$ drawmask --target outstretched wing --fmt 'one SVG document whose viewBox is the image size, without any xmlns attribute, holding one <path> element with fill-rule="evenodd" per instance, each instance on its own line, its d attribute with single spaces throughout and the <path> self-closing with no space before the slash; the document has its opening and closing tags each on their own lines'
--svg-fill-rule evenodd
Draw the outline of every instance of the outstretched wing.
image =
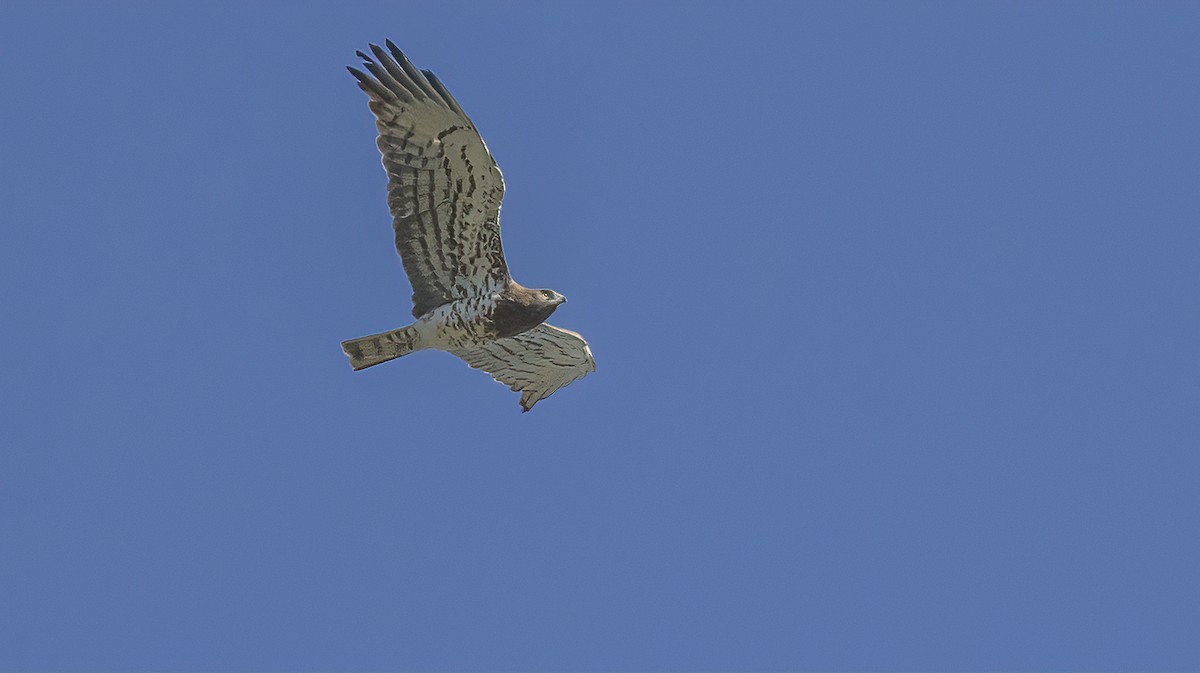
<svg viewBox="0 0 1200 673">
<path fill-rule="evenodd" d="M 501 289 L 509 279 L 500 241 L 499 214 L 504 188 L 501 173 L 477 130 L 442 83 L 429 70 L 418 71 L 390 40 L 386 42 L 389 53 L 375 44 L 370 46 L 374 59 L 358 51 L 369 74 L 348 67 L 370 99 L 370 108 L 376 117 L 379 134 L 377 142 L 388 177 L 388 204 L 394 220 L 395 242 L 413 289 L 414 315 L 418 317 L 444 303 Z"/>
<path fill-rule="evenodd" d="M 496 380 L 509 385 L 513 391 L 522 392 L 520 402 L 524 411 L 529 411 L 538 401 L 595 370 L 595 362 L 587 343 L 579 334 L 544 324 L 516 336 L 500 339 L 467 349 L 457 349 L 450 352 L 466 361 L 470 366 L 488 372 Z"/>
</svg>

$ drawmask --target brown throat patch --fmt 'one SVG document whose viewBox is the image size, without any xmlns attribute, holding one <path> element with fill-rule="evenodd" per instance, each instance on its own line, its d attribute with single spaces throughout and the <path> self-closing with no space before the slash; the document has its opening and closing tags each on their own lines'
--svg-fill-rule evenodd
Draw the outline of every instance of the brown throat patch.
<svg viewBox="0 0 1200 673">
<path fill-rule="evenodd" d="M 493 321 L 497 334 L 497 339 L 516 335 L 533 328 L 545 321 L 557 309 L 557 304 L 545 301 L 537 291 L 522 287 L 514 282 L 510 284 L 500 296 L 493 313 Z"/>
</svg>

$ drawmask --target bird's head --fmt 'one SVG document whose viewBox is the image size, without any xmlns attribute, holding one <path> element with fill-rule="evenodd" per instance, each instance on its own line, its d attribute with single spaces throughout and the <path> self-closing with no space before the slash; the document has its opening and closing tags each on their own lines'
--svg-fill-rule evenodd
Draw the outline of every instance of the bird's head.
<svg viewBox="0 0 1200 673">
<path fill-rule="evenodd" d="M 534 290 L 535 298 L 539 303 L 556 307 L 566 302 L 566 297 L 553 290 L 545 289 Z"/>
<path fill-rule="evenodd" d="M 567 299 L 562 295 L 550 289 L 530 289 L 525 291 L 524 303 L 529 307 L 530 315 L 536 317 L 539 322 L 547 319 Z"/>
<path fill-rule="evenodd" d="M 562 295 L 550 289 L 532 289 L 521 286 L 513 281 L 505 292 L 506 297 L 505 301 L 512 302 L 521 307 L 520 311 L 527 320 L 531 320 L 530 326 L 533 326 L 547 319 L 567 299 Z"/>
</svg>

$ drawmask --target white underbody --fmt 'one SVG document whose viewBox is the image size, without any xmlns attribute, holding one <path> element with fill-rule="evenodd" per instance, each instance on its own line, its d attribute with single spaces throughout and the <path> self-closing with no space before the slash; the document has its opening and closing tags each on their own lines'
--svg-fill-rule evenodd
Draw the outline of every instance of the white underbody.
<svg viewBox="0 0 1200 673">
<path fill-rule="evenodd" d="M 456 300 L 438 307 L 422 316 L 414 325 L 418 335 L 417 350 L 428 349 L 448 351 L 465 348 L 492 340 L 496 337 L 492 332 L 490 316 L 496 305 L 499 295 L 490 295 Z"/>
</svg>

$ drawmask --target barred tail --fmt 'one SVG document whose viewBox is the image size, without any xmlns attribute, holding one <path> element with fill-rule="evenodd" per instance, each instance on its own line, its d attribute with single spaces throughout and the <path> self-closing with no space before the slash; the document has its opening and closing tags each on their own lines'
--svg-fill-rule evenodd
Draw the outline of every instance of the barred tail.
<svg viewBox="0 0 1200 673">
<path fill-rule="evenodd" d="M 352 368 L 357 371 L 406 355 L 417 350 L 418 335 L 414 326 L 410 325 L 399 329 L 345 341 L 341 343 L 344 353 L 349 357 Z"/>
</svg>

